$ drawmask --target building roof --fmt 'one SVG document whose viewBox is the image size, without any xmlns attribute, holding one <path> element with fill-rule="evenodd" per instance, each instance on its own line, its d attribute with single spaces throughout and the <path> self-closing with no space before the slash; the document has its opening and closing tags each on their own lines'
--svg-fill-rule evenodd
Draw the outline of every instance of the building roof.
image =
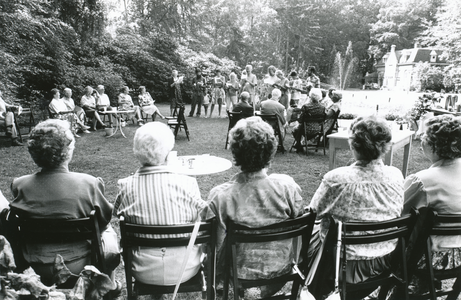
<svg viewBox="0 0 461 300">
<path fill-rule="evenodd" d="M 430 62 L 431 54 L 433 51 L 437 53 L 437 57 L 435 62 L 434 63 L 438 64 L 442 64 L 446 63 L 446 59 L 441 59 L 441 55 L 444 51 L 430 48 L 412 48 L 410 49 L 406 49 L 395 51 L 399 64 L 404 63 L 409 64 L 407 63 Z M 406 57 L 405 61 L 401 61 L 401 59 L 404 54 Z"/>
</svg>

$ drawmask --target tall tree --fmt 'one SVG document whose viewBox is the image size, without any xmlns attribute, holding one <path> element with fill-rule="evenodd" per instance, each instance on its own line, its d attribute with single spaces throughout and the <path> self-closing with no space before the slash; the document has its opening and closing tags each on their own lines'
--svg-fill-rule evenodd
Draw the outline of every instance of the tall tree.
<svg viewBox="0 0 461 300">
<path fill-rule="evenodd" d="M 435 21 L 427 29 L 421 38 L 426 45 L 441 47 L 444 51 L 444 55 L 449 61 L 457 66 L 461 66 L 461 21 L 460 17 L 461 13 L 461 2 L 457 0 L 445 0 L 444 4 L 438 11 L 435 17 Z"/>
</svg>

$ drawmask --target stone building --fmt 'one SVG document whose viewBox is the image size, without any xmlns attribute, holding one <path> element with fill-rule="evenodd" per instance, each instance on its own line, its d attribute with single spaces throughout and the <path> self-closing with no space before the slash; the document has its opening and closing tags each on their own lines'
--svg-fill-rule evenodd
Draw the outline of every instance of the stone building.
<svg viewBox="0 0 461 300">
<path fill-rule="evenodd" d="M 378 83 L 380 87 L 386 88 L 391 90 L 395 89 L 408 91 L 411 85 L 413 70 L 417 63 L 422 62 L 428 62 L 433 66 L 444 67 L 448 65 L 448 64 L 445 60 L 441 58 L 442 50 L 439 50 L 431 48 L 420 48 L 417 42 L 414 47 L 415 48 L 409 49 L 396 50 L 396 45 L 391 45 L 391 51 L 385 54 L 381 60 L 376 64 L 376 68 L 378 75 Z"/>
</svg>

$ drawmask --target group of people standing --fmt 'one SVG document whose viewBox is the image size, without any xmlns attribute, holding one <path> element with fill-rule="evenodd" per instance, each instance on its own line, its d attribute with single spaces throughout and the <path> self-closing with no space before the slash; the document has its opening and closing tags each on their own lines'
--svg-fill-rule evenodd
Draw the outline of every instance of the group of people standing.
<svg viewBox="0 0 461 300">
<path fill-rule="evenodd" d="M 218 117 L 226 117 L 222 115 L 222 107 L 225 102 L 227 111 L 232 111 L 238 102 L 239 96 L 245 91 L 249 96 L 248 103 L 254 107 L 259 105 L 260 100 L 265 100 L 272 97 L 272 89 L 277 88 L 282 92 L 279 101 L 287 110 L 290 106 L 295 106 L 301 97 L 301 93 L 306 93 L 308 87 L 316 88 L 320 88 L 320 79 L 316 74 L 315 67 L 309 67 L 305 81 L 300 79 L 296 71 L 290 72 L 290 78 L 285 77 L 283 71 L 277 70 L 274 66 L 270 66 L 264 80 L 260 81 L 254 73 L 252 65 L 247 65 L 239 78 L 235 72 L 231 72 L 226 80 L 220 69 L 215 70 L 213 77 L 209 78 L 204 76 L 201 69 L 197 68 L 192 82 L 193 86 L 191 108 L 188 117 L 201 116 L 202 106 L 204 110 L 205 118 L 212 116 L 215 106 L 218 105 Z M 174 70 L 168 83 L 170 88 L 171 110 L 171 115 L 178 104 L 183 105 L 180 88 L 183 78 L 178 76 L 177 70 Z"/>
</svg>

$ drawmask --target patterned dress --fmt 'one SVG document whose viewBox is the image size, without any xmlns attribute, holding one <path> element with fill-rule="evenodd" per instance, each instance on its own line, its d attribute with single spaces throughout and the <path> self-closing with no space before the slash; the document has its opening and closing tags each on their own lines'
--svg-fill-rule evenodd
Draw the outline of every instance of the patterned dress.
<svg viewBox="0 0 461 300">
<path fill-rule="evenodd" d="M 316 209 L 318 218 L 322 218 L 327 215 L 331 215 L 335 219 L 343 222 L 372 221 L 382 221 L 400 217 L 403 205 L 403 176 L 400 170 L 391 166 L 385 166 L 381 159 L 369 161 L 358 161 L 350 166 L 334 169 L 325 175 L 310 204 L 312 208 Z M 368 260 L 381 257 L 393 251 L 396 246 L 396 240 L 377 244 L 361 245 L 349 245 L 346 249 L 347 260 Z"/>
<path fill-rule="evenodd" d="M 286 175 L 278 174 L 267 175 L 264 169 L 257 172 L 242 172 L 234 176 L 231 180 L 212 189 L 208 198 L 210 202 L 207 217 L 216 216 L 218 224 L 218 239 L 217 243 L 218 259 L 218 274 L 222 272 L 222 267 L 224 260 L 224 249 L 226 222 L 230 219 L 240 224 L 252 227 L 259 227 L 276 223 L 289 219 L 295 218 L 302 213 L 302 199 L 300 195 L 301 189 L 292 178 Z M 252 243 L 237 245 L 238 255 L 237 264 L 240 279 L 270 278 L 290 272 L 294 255 L 294 248 L 291 241 L 278 241 L 276 242 L 252 244 Z"/>
</svg>

